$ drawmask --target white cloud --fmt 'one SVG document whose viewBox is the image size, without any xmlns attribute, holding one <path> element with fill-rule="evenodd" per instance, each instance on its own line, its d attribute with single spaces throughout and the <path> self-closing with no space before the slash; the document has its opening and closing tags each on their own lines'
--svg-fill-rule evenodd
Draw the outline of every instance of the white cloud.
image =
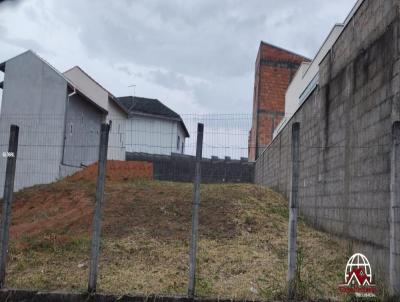
<svg viewBox="0 0 400 302">
<path fill-rule="evenodd" d="M 116 96 L 133 94 L 129 84 L 136 84 L 136 94 L 145 97 L 158 98 L 179 113 L 198 112 L 251 112 L 254 74 L 254 63 L 260 40 L 264 40 L 310 57 L 314 55 L 335 22 L 342 22 L 355 1 L 351 0 L 324 1 L 312 0 L 253 0 L 249 1 L 229 0 L 214 0 L 190 1 L 184 0 L 92 1 L 70 0 L 19 0 L 16 5 L 0 3 L 0 18 L 2 22 L 0 29 L 0 62 L 30 47 L 61 71 L 78 64 Z"/>
</svg>

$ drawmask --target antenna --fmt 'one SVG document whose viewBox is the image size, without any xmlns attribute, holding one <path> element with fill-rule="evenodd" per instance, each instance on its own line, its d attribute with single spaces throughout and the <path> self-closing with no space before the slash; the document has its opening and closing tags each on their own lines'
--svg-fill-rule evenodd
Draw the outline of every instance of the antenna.
<svg viewBox="0 0 400 302">
<path fill-rule="evenodd" d="M 135 95 L 136 85 L 134 84 L 127 86 L 130 87 L 134 88 L 133 89 L 133 97 L 135 97 Z"/>
</svg>

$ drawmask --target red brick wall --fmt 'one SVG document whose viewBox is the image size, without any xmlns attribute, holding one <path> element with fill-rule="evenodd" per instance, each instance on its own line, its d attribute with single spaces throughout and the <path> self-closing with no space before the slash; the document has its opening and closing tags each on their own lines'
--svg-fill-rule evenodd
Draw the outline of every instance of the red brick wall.
<svg viewBox="0 0 400 302">
<path fill-rule="evenodd" d="M 285 94 L 290 82 L 302 61 L 309 61 L 307 58 L 269 44 L 261 42 L 256 61 L 255 72 L 255 78 L 253 104 L 253 113 L 252 128 L 249 135 L 249 160 L 255 160 L 262 151 L 272 140 L 272 135 L 274 130 L 284 116 L 285 104 Z"/>
</svg>

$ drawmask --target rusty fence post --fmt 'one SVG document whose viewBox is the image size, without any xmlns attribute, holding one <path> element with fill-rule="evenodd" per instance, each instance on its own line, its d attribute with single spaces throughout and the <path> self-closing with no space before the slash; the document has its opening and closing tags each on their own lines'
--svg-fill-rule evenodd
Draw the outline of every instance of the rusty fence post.
<svg viewBox="0 0 400 302">
<path fill-rule="evenodd" d="M 105 175 L 106 171 L 107 152 L 108 146 L 108 142 L 110 126 L 104 123 L 101 125 L 100 142 L 99 149 L 98 168 L 97 181 L 94 213 L 93 220 L 93 228 L 91 246 L 91 253 L 89 273 L 88 292 L 92 293 L 96 292 L 96 288 L 98 267 L 98 263 L 100 243 L 101 223 L 101 217 L 102 207 L 104 196 Z"/>
<path fill-rule="evenodd" d="M 3 153 L 7 158 L 7 162 L 5 180 L 3 200 L 3 205 L 1 225 L 0 243 L 1 247 L 0 252 L 0 287 L 3 287 L 4 285 L 6 273 L 6 268 L 8 252 L 9 228 L 11 217 L 11 212 L 13 196 L 16 165 L 17 151 L 18 147 L 19 127 L 16 125 L 10 125 L 10 132 L 8 152 Z"/>
<path fill-rule="evenodd" d="M 192 206 L 192 226 L 190 247 L 189 268 L 189 277 L 188 296 L 193 298 L 195 294 L 196 272 L 196 260 L 198 232 L 199 209 L 200 201 L 200 193 L 201 171 L 202 150 L 203 144 L 203 139 L 204 125 L 199 122 L 197 129 L 197 135 L 196 158 L 195 171 L 194 186 Z"/>
</svg>

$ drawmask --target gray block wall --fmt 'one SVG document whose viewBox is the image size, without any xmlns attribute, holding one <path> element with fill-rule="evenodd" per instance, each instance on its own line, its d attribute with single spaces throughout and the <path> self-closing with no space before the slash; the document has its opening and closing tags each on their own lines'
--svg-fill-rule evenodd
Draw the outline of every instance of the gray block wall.
<svg viewBox="0 0 400 302">
<path fill-rule="evenodd" d="M 178 153 L 173 153 L 170 155 L 160 155 L 136 152 L 126 152 L 126 161 L 142 161 L 151 162 L 153 165 L 153 175 L 154 179 L 160 180 L 184 182 L 193 182 L 195 171 L 196 156 L 186 155 Z M 201 164 L 201 183 L 254 183 L 254 163 L 250 162 L 246 159 L 239 160 L 211 158 L 212 159 L 203 158 Z"/>
<path fill-rule="evenodd" d="M 383 278 L 388 277 L 389 259 L 389 238 L 391 131 L 392 123 L 400 118 L 399 4 L 399 0 L 365 0 L 330 51 L 320 65 L 320 82 L 318 86 L 295 114 L 290 121 L 256 161 L 255 182 L 273 188 L 289 197 L 291 148 L 291 128 L 293 122 L 300 122 L 300 173 L 299 202 L 301 214 L 312 224 L 318 228 L 351 240 L 354 252 L 364 253 L 372 264 L 372 270 L 382 272 Z"/>
</svg>

